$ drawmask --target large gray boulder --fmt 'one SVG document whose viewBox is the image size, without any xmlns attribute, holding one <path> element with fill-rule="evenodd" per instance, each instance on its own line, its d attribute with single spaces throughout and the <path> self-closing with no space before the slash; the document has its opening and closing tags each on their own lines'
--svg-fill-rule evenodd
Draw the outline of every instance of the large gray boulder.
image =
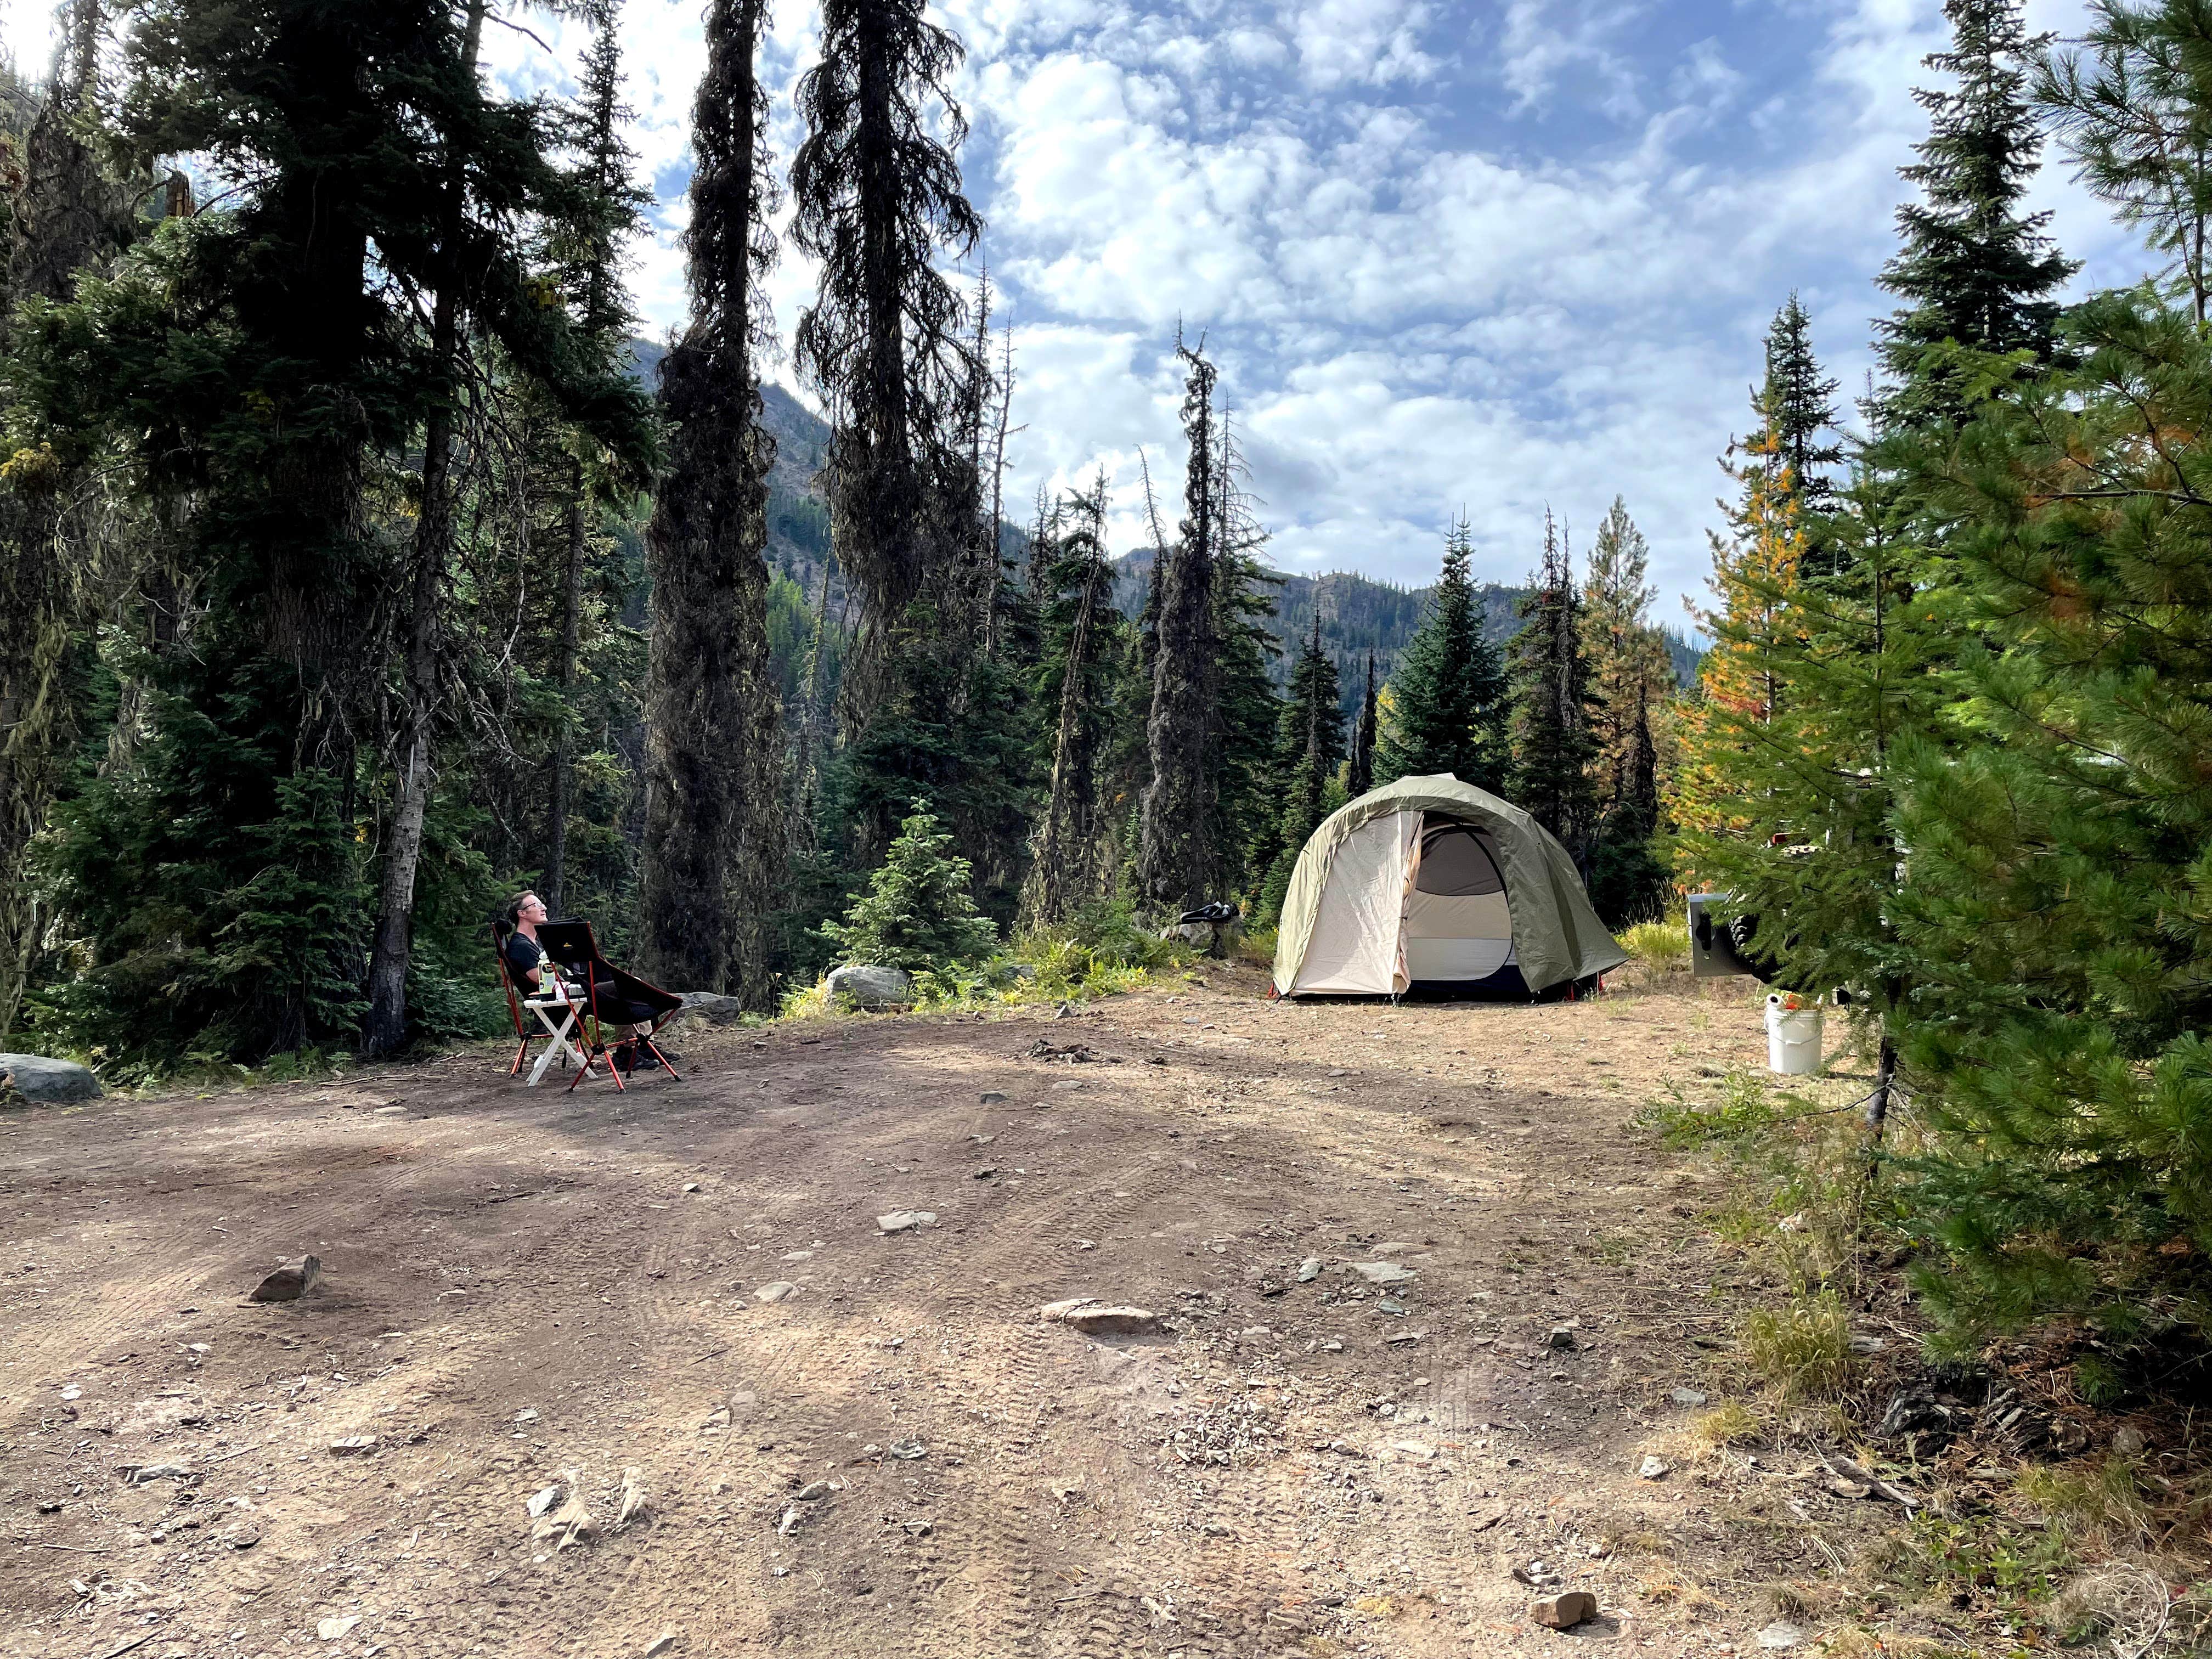
<svg viewBox="0 0 2212 1659">
<path fill-rule="evenodd" d="M 744 1003 L 737 997 L 711 993 L 694 991 L 680 993 L 682 1006 L 672 1017 L 672 1020 L 698 1013 L 716 1026 L 730 1024 L 741 1019 L 744 1012 Z"/>
<path fill-rule="evenodd" d="M 827 990 L 832 1000 L 845 1000 L 864 1009 L 906 1006 L 913 1001 L 913 979 L 905 970 L 894 967 L 863 964 L 848 964 L 835 969 L 828 977 Z"/>
<path fill-rule="evenodd" d="M 43 1103 L 70 1103 L 100 1098 L 105 1092 L 97 1077 L 88 1069 L 74 1062 L 25 1054 L 0 1054 L 0 1096 L 11 1089 L 27 1100 Z"/>
</svg>

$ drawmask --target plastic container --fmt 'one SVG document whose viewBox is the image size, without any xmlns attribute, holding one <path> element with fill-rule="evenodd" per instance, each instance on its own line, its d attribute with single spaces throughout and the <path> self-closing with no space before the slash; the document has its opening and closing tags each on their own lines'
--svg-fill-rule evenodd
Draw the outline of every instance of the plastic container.
<svg viewBox="0 0 2212 1659">
<path fill-rule="evenodd" d="M 1770 1071 L 1781 1075 L 1810 1075 L 1819 1073 L 1822 1064 L 1823 1035 L 1823 1012 L 1816 1003 L 1789 1009 L 1780 994 L 1769 994 L 1765 1014 Z"/>
</svg>

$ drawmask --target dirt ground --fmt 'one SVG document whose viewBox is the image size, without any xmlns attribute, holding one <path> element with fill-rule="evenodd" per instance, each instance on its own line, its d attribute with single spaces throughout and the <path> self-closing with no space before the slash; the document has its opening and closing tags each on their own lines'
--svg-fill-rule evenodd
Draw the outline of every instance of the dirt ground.
<svg viewBox="0 0 2212 1659">
<path fill-rule="evenodd" d="M 1737 985 L 1537 1006 L 1267 1003 L 1254 970 L 1215 966 L 1206 981 L 1112 999 L 1080 1015 L 857 1018 L 678 1033 L 684 1079 L 526 1090 L 484 1049 L 325 1084 L 17 1111 L 0 1119 L 0 1646 L 7 1656 L 494 1655 L 680 1656 L 1456 1656 L 1558 1652 L 1574 1640 L 1667 1655 L 1751 1651 L 1775 1613 L 1759 1585 L 1819 1573 L 1870 1508 L 1726 1459 L 1638 1475 L 1692 1414 L 1672 1389 L 1728 1390 L 1729 1308 L 1714 1299 L 1710 1175 L 1628 1122 L 1660 1087 L 1764 1060 L 1756 1008 Z M 1604 1614 L 1565 1635 L 1537 1627 L 1513 1568 L 1536 1561 L 1597 1597 Z M 1039 1317 L 1042 1304 L 1085 1294 L 1154 1310 L 1157 1333 L 1096 1337 Z M 243 1300 L 269 1266 L 306 1250 L 323 1261 L 323 1286 L 289 1304 Z M 570 1547 L 532 1534 L 532 1495 L 556 1486 L 594 1521 Z M 1025 1057 L 1038 1042 L 1088 1045 L 1089 1063 Z M 878 1215 L 933 1211 L 935 1224 L 885 1236 Z M 1382 1261 L 1412 1277 L 1377 1285 L 1349 1265 Z M 627 1470 L 642 1512 L 616 1526 Z"/>
</svg>

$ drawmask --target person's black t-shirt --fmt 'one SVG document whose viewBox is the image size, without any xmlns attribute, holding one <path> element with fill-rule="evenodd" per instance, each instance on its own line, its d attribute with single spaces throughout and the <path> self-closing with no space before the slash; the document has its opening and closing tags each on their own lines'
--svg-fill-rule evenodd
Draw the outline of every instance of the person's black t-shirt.
<svg viewBox="0 0 2212 1659">
<path fill-rule="evenodd" d="M 542 977 L 534 986 L 530 975 L 538 972 L 544 961 L 545 953 L 538 942 L 517 931 L 508 936 L 504 947 L 505 957 L 510 975 L 518 991 L 529 995 L 550 988 Z"/>
</svg>

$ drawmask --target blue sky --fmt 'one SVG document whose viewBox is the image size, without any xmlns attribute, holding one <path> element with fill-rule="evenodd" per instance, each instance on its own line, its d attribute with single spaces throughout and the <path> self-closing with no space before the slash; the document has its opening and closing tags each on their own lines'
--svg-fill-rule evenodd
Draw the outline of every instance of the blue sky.
<svg viewBox="0 0 2212 1659">
<path fill-rule="evenodd" d="M 1703 585 L 1722 449 L 1742 427 L 1765 323 L 1793 288 L 1812 313 L 1816 348 L 1850 394 L 1868 372 L 1868 319 L 1889 307 L 1871 280 L 1891 247 L 1900 166 L 1925 124 L 1910 94 L 1943 36 L 1933 0 L 1515 0 L 1470 5 L 1440 0 L 951 0 L 938 15 L 969 43 L 957 93 L 975 127 L 963 163 L 1017 352 L 1013 500 L 1108 469 L 1115 487 L 1115 546 L 1142 541 L 1138 449 L 1170 493 L 1180 491 L 1176 324 L 1208 333 L 1283 568 L 1357 570 L 1407 584 L 1432 577 L 1445 525 L 1463 508 L 1474 524 L 1481 576 L 1512 581 L 1533 564 L 1547 503 L 1581 541 L 1618 492 L 1650 540 L 1662 617 Z M 638 150 L 660 199 L 633 274 L 641 311 L 657 332 L 679 318 L 687 112 L 699 64 L 700 0 L 627 0 L 623 21 Z M 2088 287 L 2140 276 L 2141 251 L 2051 165 L 2037 191 Z M 486 44 L 510 88 L 564 88 L 580 33 L 541 14 L 526 19 L 554 50 L 495 28 Z M 815 51 L 812 8 L 782 0 L 767 57 L 781 159 L 797 143 L 789 89 Z M 778 323 L 787 337 L 812 276 L 789 252 L 774 283 Z M 35 61 L 44 9 L 12 0 L 10 36 Z M 2034 4 L 2032 27 L 2071 32 L 2079 6 Z"/>
</svg>

